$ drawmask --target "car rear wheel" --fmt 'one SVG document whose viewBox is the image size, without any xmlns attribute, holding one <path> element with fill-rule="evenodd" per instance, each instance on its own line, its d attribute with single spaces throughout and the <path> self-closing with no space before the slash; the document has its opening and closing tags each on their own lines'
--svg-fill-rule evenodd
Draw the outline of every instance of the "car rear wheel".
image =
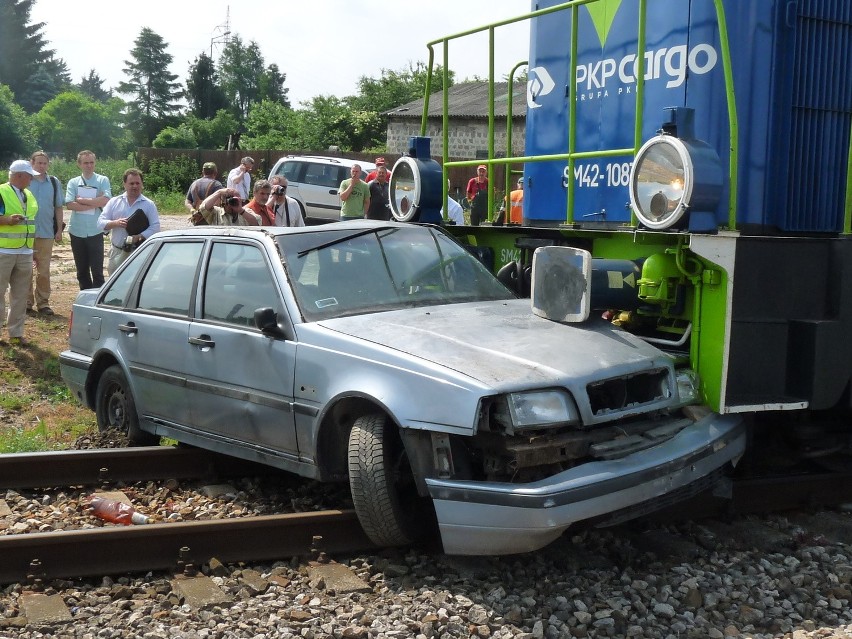
<svg viewBox="0 0 852 639">
<path fill-rule="evenodd" d="M 139 426 L 135 403 L 127 380 L 120 366 L 114 365 L 105 370 L 99 381 L 96 392 L 96 414 L 99 431 L 103 432 L 109 429 L 115 429 L 126 435 L 131 442 L 138 445 L 156 445 L 159 441 L 159 437 L 141 430 Z"/>
<path fill-rule="evenodd" d="M 395 430 L 391 428 L 385 415 L 377 413 L 363 416 L 356 420 L 350 433 L 348 448 L 348 462 L 350 485 L 355 510 L 363 529 L 372 542 L 380 546 L 394 546 L 407 545 L 417 540 L 428 528 L 425 515 L 432 510 L 417 494 L 415 483 L 403 445 Z"/>
</svg>

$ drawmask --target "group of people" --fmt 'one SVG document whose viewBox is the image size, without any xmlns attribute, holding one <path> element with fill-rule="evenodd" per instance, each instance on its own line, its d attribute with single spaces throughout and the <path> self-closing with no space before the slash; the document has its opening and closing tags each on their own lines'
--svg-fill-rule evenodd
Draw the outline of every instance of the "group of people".
<svg viewBox="0 0 852 639">
<path fill-rule="evenodd" d="M 251 190 L 251 172 L 255 164 L 252 157 L 243 157 L 240 165 L 229 172 L 225 186 L 216 179 L 217 169 L 213 161 L 203 164 L 202 176 L 191 184 L 186 195 L 185 205 L 192 215 L 192 224 L 229 225 L 304 226 L 303 212 L 297 200 L 286 195 L 288 183 L 286 177 L 277 174 L 269 180 L 258 179 Z M 375 159 L 376 168 L 365 176 L 360 164 L 353 164 L 350 170 L 350 177 L 342 181 L 338 190 L 341 220 L 364 219 L 391 220 L 389 184 L 391 175 L 384 157 Z M 467 199 L 470 204 L 470 224 L 477 226 L 487 219 L 488 183 L 487 166 L 479 165 L 475 176 L 469 180 L 466 190 Z M 506 197 L 494 223 L 501 224 L 506 221 L 521 224 L 523 215 L 523 178 L 517 180 L 517 188 Z M 465 224 L 463 207 L 449 196 L 447 218 L 455 225 Z"/>
<path fill-rule="evenodd" d="M 338 194 L 341 201 L 341 220 L 356 219 L 391 220 L 391 211 L 389 201 L 389 187 L 390 175 L 384 157 L 378 157 L 375 162 L 376 168 L 362 180 L 362 167 L 358 164 L 353 164 L 350 170 L 350 178 L 343 180 L 338 190 Z"/>
<path fill-rule="evenodd" d="M 55 314 L 50 305 L 51 288 L 50 269 L 54 243 L 62 241 L 64 225 L 64 207 L 71 211 L 68 230 L 80 290 L 99 287 L 104 283 L 104 235 L 108 232 L 112 244 L 107 268 L 110 275 L 143 240 L 161 229 L 156 205 L 142 194 L 143 178 L 139 169 L 130 168 L 123 174 L 124 192 L 113 198 L 109 179 L 95 172 L 96 154 L 85 149 L 76 156 L 81 175 L 69 180 L 64 191 L 59 179 L 48 172 L 50 159 L 44 151 L 37 151 L 27 160 L 15 160 L 9 167 L 7 183 L 0 185 L 0 317 L 4 320 L 11 344 L 25 344 L 24 325 L 27 312 L 50 316 Z M 141 219 L 139 231 L 128 235 L 128 223 L 134 216 Z M 8 313 L 5 300 L 7 290 L 9 296 Z"/>
<path fill-rule="evenodd" d="M 480 164 L 477 168 L 477 175 L 469 180 L 466 189 L 466 196 L 470 206 L 470 222 L 472 226 L 479 226 L 482 222 L 487 220 L 488 214 L 488 186 L 487 167 Z M 507 223 L 521 224 L 523 220 L 523 176 L 517 180 L 516 189 L 512 190 L 504 200 L 493 223 L 498 226 Z"/>
<path fill-rule="evenodd" d="M 258 179 L 251 188 L 251 172 L 255 161 L 249 156 L 242 158 L 240 165 L 229 172 L 225 187 L 217 178 L 217 166 L 212 162 L 205 163 L 202 168 L 202 176 L 191 184 L 186 194 L 185 205 L 191 215 L 190 220 L 193 225 L 234 226 L 280 226 L 295 227 L 304 226 L 304 218 L 298 201 L 287 195 L 288 181 L 284 175 L 273 176 L 270 180 Z"/>
</svg>

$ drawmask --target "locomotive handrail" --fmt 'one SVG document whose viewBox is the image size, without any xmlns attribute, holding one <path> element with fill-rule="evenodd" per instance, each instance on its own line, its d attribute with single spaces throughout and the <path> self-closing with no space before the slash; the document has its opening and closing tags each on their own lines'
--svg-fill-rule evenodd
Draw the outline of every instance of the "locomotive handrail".
<svg viewBox="0 0 852 639">
<path fill-rule="evenodd" d="M 515 72 L 521 67 L 528 64 L 527 59 L 516 64 L 510 72 L 508 83 L 507 110 L 506 145 L 506 157 L 512 156 L 512 148 L 513 136 L 512 125 L 513 111 L 514 89 L 514 80 Z M 506 200 L 507 216 L 509 207 L 508 198 L 512 184 L 512 177 L 510 174 L 510 167 L 507 166 L 505 172 L 505 194 Z M 508 223 L 508 216 L 506 220 Z"/>
<path fill-rule="evenodd" d="M 421 135 L 426 135 L 434 64 L 434 46 L 441 44 L 443 52 L 443 74 L 442 153 L 444 176 L 444 208 L 446 212 L 447 193 L 447 168 L 486 164 L 490 175 L 492 165 L 561 160 L 568 161 L 568 175 L 572 176 L 575 162 L 579 159 L 631 154 L 634 158 L 642 144 L 646 14 L 647 0 L 639 0 L 639 13 L 634 134 L 634 148 L 579 152 L 575 151 L 576 135 L 576 100 L 569 100 L 568 153 L 543 156 L 510 156 L 510 146 L 505 158 L 494 158 L 494 30 L 499 27 L 568 9 L 572 9 L 571 46 L 571 61 L 572 77 L 576 78 L 577 52 L 577 30 L 578 10 L 580 6 L 594 3 L 601 0 L 572 0 L 563 3 L 444 37 L 427 43 L 429 55 L 421 128 Z M 489 38 L 488 160 L 449 161 L 449 114 L 448 110 L 449 68 L 449 41 L 488 31 Z M 729 133 L 729 188 L 728 225 L 733 231 L 736 227 L 737 176 L 738 172 L 738 125 L 731 59 L 727 28 L 722 0 L 714 0 L 717 18 L 728 109 Z M 574 180 L 570 178 L 567 182 L 566 224 L 574 224 Z M 847 184 L 847 202 L 846 229 L 852 222 L 852 140 L 850 146 L 849 177 Z M 491 219 L 494 203 L 493 189 L 488 189 L 488 219 Z M 631 210 L 631 226 L 637 226 L 635 211 Z M 511 126 L 511 105 L 508 112 L 508 126 Z M 512 99 L 511 87 L 508 98 Z"/>
</svg>

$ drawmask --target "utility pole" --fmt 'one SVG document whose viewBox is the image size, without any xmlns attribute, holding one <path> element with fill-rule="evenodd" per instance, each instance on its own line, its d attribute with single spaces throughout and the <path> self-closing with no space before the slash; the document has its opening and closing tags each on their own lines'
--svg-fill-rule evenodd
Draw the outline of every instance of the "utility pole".
<svg viewBox="0 0 852 639">
<path fill-rule="evenodd" d="M 214 44 L 223 44 L 227 45 L 230 39 L 231 32 L 230 27 L 229 6 L 227 6 L 226 13 L 226 19 L 224 23 L 216 26 L 213 32 L 213 37 L 211 38 L 210 53 L 211 61 L 213 58 Z"/>
</svg>

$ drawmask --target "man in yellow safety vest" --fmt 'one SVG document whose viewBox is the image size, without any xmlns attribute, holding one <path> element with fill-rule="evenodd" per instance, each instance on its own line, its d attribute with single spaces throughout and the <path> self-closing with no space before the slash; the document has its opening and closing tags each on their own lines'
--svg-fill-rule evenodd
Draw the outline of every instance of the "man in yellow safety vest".
<svg viewBox="0 0 852 639">
<path fill-rule="evenodd" d="M 9 182 L 0 185 L 0 291 L 10 290 L 8 317 L 6 314 L 5 295 L 0 296 L 0 317 L 5 318 L 10 341 L 14 345 L 25 345 L 23 333 L 29 287 L 32 278 L 33 258 L 33 250 L 36 227 L 35 218 L 38 208 L 36 198 L 28 188 L 33 176 L 41 174 L 32 168 L 30 161 L 16 160 L 9 167 Z"/>
</svg>

